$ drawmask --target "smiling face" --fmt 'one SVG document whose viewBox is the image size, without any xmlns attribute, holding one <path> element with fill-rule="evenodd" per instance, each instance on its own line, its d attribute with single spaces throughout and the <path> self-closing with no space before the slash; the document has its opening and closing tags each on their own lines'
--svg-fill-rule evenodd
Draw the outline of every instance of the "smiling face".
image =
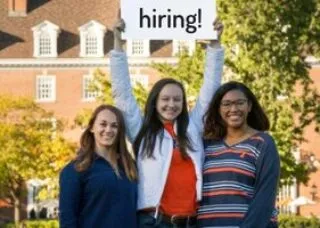
<svg viewBox="0 0 320 228">
<path fill-rule="evenodd" d="M 183 92 L 181 88 L 178 85 L 174 84 L 168 84 L 163 87 L 158 96 L 156 103 L 156 108 L 158 115 L 158 116 L 162 122 L 167 121 L 173 121 L 179 116 L 182 111 L 183 105 Z"/>
<path fill-rule="evenodd" d="M 98 113 L 98 114 L 94 122 L 91 130 L 89 130 L 93 133 L 95 141 L 96 147 L 97 148 L 106 148 L 110 147 L 116 142 L 118 134 L 118 123 L 116 115 L 108 109 L 105 109 Z"/>
<path fill-rule="evenodd" d="M 238 129 L 242 128 L 247 125 L 247 118 L 248 114 L 251 110 L 251 105 L 244 93 L 239 90 L 231 90 L 225 94 L 221 100 L 220 105 L 219 112 L 221 117 L 226 124 L 228 129 Z"/>
</svg>

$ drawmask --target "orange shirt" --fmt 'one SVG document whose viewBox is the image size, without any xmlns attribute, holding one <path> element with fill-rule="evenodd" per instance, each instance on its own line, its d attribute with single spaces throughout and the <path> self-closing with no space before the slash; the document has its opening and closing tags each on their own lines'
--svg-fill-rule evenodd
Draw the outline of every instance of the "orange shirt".
<svg viewBox="0 0 320 228">
<path fill-rule="evenodd" d="M 197 209 L 196 194 L 196 175 L 194 165 L 191 159 L 183 159 L 182 155 L 179 149 L 176 145 L 173 149 L 173 153 L 171 162 L 163 194 L 161 200 L 160 206 L 160 210 L 165 214 L 170 215 L 190 215 L 195 214 Z M 175 134 L 173 128 L 173 123 L 165 123 L 164 127 L 175 139 Z"/>
</svg>

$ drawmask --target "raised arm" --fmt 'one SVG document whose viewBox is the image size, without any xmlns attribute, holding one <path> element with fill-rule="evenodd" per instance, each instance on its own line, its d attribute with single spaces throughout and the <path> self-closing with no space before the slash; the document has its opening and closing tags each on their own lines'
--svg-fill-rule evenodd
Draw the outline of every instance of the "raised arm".
<svg viewBox="0 0 320 228">
<path fill-rule="evenodd" d="M 130 81 L 128 65 L 128 60 L 126 55 L 122 48 L 121 31 L 124 31 L 124 27 L 125 25 L 123 20 L 119 20 L 114 27 L 114 50 L 111 51 L 111 59 L 110 63 L 111 71 L 111 81 L 113 97 L 115 101 L 115 105 L 122 111 L 125 119 L 127 136 L 131 142 L 133 142 L 142 124 L 142 119 L 141 112 L 137 103 L 133 95 Z"/>
<path fill-rule="evenodd" d="M 59 185 L 60 185 L 59 204 L 59 220 L 61 228 L 77 228 L 79 225 L 79 216 L 81 197 L 81 186 L 79 174 L 75 170 L 72 162 L 64 168 L 60 174 Z"/>
<path fill-rule="evenodd" d="M 278 184 L 280 172 L 280 161 L 278 153 L 274 142 L 271 136 L 266 143 L 265 148 L 261 152 L 260 156 L 257 162 L 257 172 L 255 186 L 255 190 L 253 198 L 250 204 L 247 212 L 240 227 L 241 228 L 249 228 L 253 227 L 266 228 L 270 222 L 275 208 L 275 204 Z"/>
<path fill-rule="evenodd" d="M 224 50 L 221 46 L 219 41 L 223 30 L 223 26 L 218 20 L 214 24 L 214 28 L 218 33 L 218 40 L 211 40 L 207 47 L 206 54 L 205 66 L 204 71 L 204 77 L 203 84 L 200 90 L 198 98 L 195 106 L 190 114 L 190 119 L 194 122 L 197 127 L 199 132 L 203 132 L 203 117 L 214 94 L 221 84 L 222 73 L 223 69 L 224 59 Z"/>
</svg>

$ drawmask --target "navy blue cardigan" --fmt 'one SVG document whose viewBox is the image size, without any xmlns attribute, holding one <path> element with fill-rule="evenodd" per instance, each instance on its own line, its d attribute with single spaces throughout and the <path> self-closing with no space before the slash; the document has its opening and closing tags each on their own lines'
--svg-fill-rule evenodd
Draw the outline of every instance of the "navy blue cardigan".
<svg viewBox="0 0 320 228">
<path fill-rule="evenodd" d="M 277 222 L 277 211 L 275 207 L 277 188 L 280 172 L 280 161 L 276 146 L 272 137 L 266 133 L 262 132 L 261 131 L 249 138 L 231 146 L 227 145 L 223 140 L 207 140 L 205 143 L 205 158 L 203 170 L 203 189 L 202 193 L 203 197 L 198 212 L 198 227 L 205 227 L 266 228 L 273 228 L 278 227 Z"/>
<path fill-rule="evenodd" d="M 60 198 L 59 196 L 60 224 L 60 228 L 79 228 L 83 227 L 106 228 L 136 228 L 136 215 L 137 187 L 136 182 L 132 182 L 120 171 L 121 178 L 117 177 L 114 171 L 108 162 L 101 157 L 97 157 L 89 168 L 83 172 L 77 172 L 74 166 L 74 162 L 69 163 L 62 171 L 60 175 Z"/>
</svg>

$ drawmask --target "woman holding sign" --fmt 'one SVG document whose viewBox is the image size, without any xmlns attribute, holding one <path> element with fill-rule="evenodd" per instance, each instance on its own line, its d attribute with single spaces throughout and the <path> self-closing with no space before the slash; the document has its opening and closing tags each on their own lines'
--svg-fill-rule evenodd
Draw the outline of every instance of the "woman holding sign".
<svg viewBox="0 0 320 228">
<path fill-rule="evenodd" d="M 185 90 L 180 82 L 170 78 L 161 79 L 152 87 L 146 103 L 144 117 L 142 117 L 140 110 L 133 96 L 130 81 L 127 57 L 121 46 L 121 32 L 124 28 L 124 22 L 120 21 L 114 27 L 114 49 L 111 53 L 111 72 L 113 96 L 116 104 L 123 112 L 127 126 L 128 137 L 133 144 L 137 159 L 138 173 L 138 215 L 139 227 L 196 227 L 196 215 L 198 204 L 201 198 L 203 150 L 202 138 L 203 124 L 202 118 L 214 93 L 220 85 L 224 58 L 224 50 L 220 45 L 219 40 L 212 40 L 207 48 L 206 63 L 204 77 L 204 83 L 200 91 L 199 97 L 193 110 L 188 114 Z M 214 26 L 220 38 L 223 28 L 220 22 L 216 22 Z"/>
</svg>

